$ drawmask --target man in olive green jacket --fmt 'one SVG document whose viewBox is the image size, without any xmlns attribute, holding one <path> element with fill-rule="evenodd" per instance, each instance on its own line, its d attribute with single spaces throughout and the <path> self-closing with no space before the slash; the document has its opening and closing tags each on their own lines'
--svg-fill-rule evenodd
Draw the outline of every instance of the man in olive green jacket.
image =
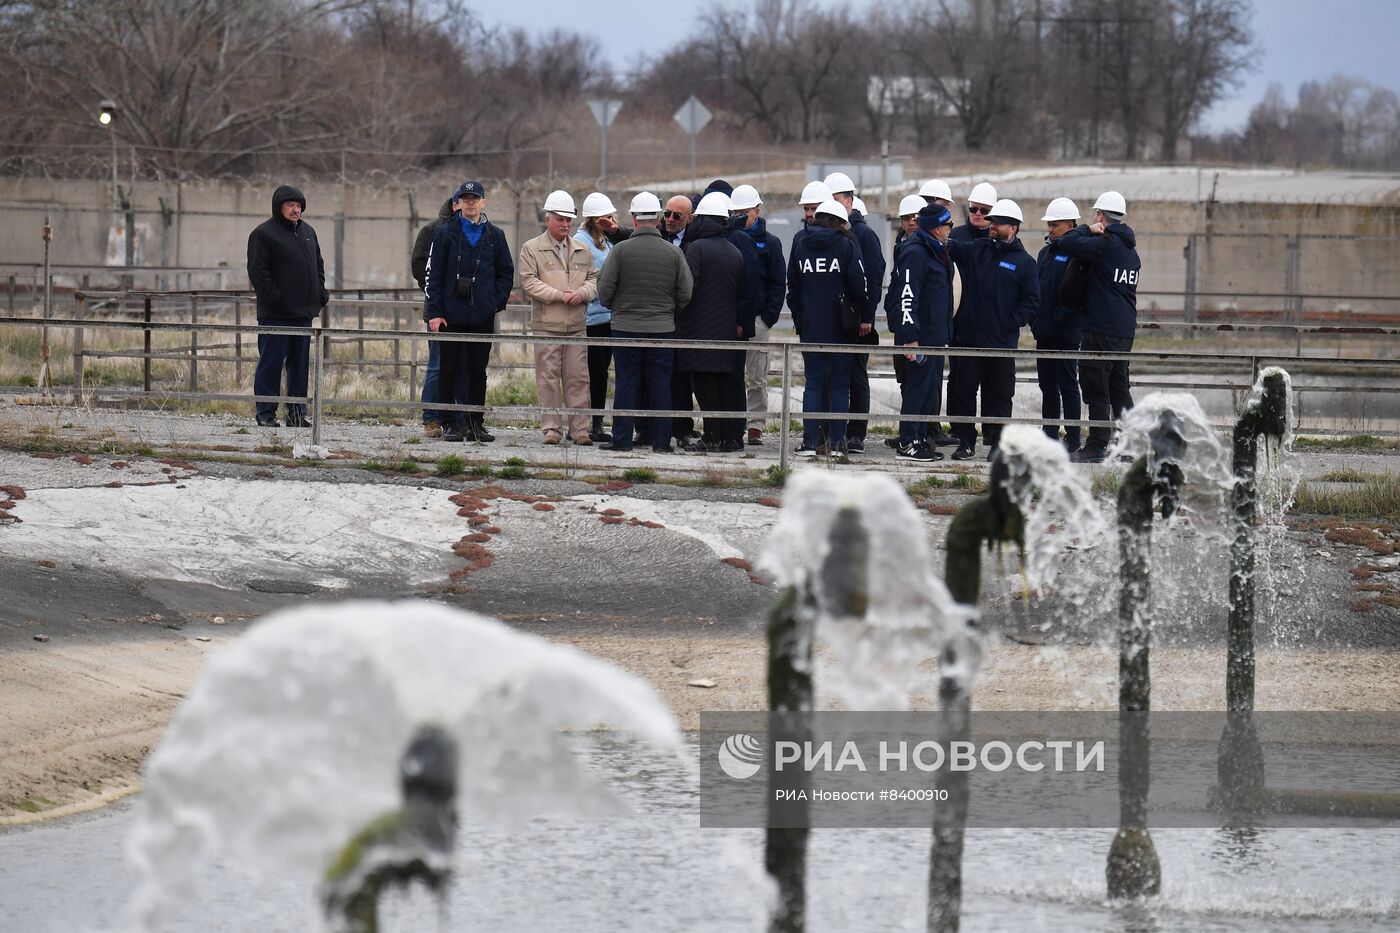
<svg viewBox="0 0 1400 933">
<path fill-rule="evenodd" d="M 546 232 L 522 245 L 518 265 L 522 289 L 532 302 L 530 323 L 532 332 L 539 335 L 584 336 L 587 305 L 597 295 L 597 270 L 587 246 L 569 235 L 576 212 L 573 198 L 565 191 L 554 191 L 544 201 Z M 580 344 L 562 345 L 536 342 L 534 360 L 539 406 L 547 408 L 589 408 L 590 400 L 586 346 Z M 555 412 L 540 415 L 545 444 L 559 444 L 562 438 L 562 417 Z M 590 416 L 583 414 L 569 417 L 569 434 L 575 444 L 589 445 Z"/>
</svg>

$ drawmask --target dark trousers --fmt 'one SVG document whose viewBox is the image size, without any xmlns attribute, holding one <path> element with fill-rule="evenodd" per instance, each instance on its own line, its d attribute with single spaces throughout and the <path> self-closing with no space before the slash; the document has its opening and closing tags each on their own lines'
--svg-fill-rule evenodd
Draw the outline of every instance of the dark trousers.
<svg viewBox="0 0 1400 933">
<path fill-rule="evenodd" d="M 304 336 L 259 334 L 258 341 L 259 357 L 254 379 L 254 394 L 262 396 L 307 396 L 311 321 L 307 319 L 265 319 L 258 322 L 263 325 L 281 327 L 305 327 L 309 332 Z M 256 402 L 256 416 L 261 419 L 275 418 L 277 408 L 276 402 Z M 285 407 L 288 417 L 305 414 L 305 404 L 288 402 Z M 284 371 L 286 375 L 286 392 L 281 391 Z"/>
<path fill-rule="evenodd" d="M 698 372 L 690 374 L 696 400 L 702 410 L 746 411 L 742 371 L 730 372 Z M 729 443 L 737 444 L 742 442 L 745 418 L 708 417 L 704 418 L 703 441 L 710 445 Z"/>
<path fill-rule="evenodd" d="M 618 409 L 655 409 L 663 406 L 649 403 L 645 399 L 669 400 L 675 350 L 667 348 L 616 347 L 613 358 L 616 380 L 614 407 Z M 642 419 L 652 448 L 667 447 L 671 432 L 671 419 L 655 417 Z M 613 416 L 613 445 L 625 448 L 633 442 L 634 418 L 625 416 Z M 672 339 L 675 332 L 649 333 L 614 331 L 612 337 L 634 339 Z"/>
<path fill-rule="evenodd" d="M 694 392 L 691 373 L 673 370 L 669 396 L 671 410 L 686 411 L 694 410 L 693 400 Z M 684 441 L 694 429 L 694 419 L 686 417 L 672 419 L 671 434 L 679 441 Z"/>
<path fill-rule="evenodd" d="M 430 341 L 430 345 L 438 348 L 439 368 L 433 401 L 452 404 L 485 405 L 488 364 L 491 346 L 490 342 Z M 441 423 L 448 426 L 481 428 L 484 421 L 484 412 L 441 411 L 436 413 Z M 494 320 L 479 324 L 448 324 L 439 333 L 462 333 L 489 334 L 494 332 Z"/>
<path fill-rule="evenodd" d="M 953 359 L 948 388 L 948 415 L 953 416 L 971 416 L 976 414 L 977 398 L 980 390 L 981 398 L 981 416 L 986 417 L 1010 417 L 1015 389 L 1015 360 L 1011 358 L 973 357 L 958 357 Z M 976 426 L 971 423 L 955 423 L 952 431 L 962 445 L 975 446 L 977 438 Z M 989 446 L 997 446 L 1003 425 L 983 423 L 982 428 L 983 441 Z"/>
<path fill-rule="evenodd" d="M 871 356 L 863 354 L 854 354 L 852 358 L 852 368 L 849 412 L 859 414 L 869 414 L 871 401 L 868 368 Z M 847 440 L 854 439 L 864 442 L 867 434 L 868 422 L 864 420 L 850 420 L 847 427 Z M 879 334 L 872 330 L 869 334 L 859 337 L 855 342 L 859 345 L 878 345 L 880 341 Z"/>
<path fill-rule="evenodd" d="M 606 346 L 589 346 L 587 350 L 587 358 L 590 383 L 590 407 L 598 409 L 606 408 L 606 403 L 609 365 L 613 356 L 613 348 Z M 585 326 L 588 337 L 612 337 L 612 330 L 610 322 Z M 594 431 L 601 431 L 603 424 L 603 415 L 593 415 L 592 426 Z"/>
<path fill-rule="evenodd" d="M 930 416 L 936 414 L 944 360 L 943 356 L 926 356 L 922 364 L 906 361 L 902 386 L 901 414 Z M 932 427 L 930 422 L 900 421 L 899 426 L 899 443 L 906 445 L 927 439 Z"/>
<path fill-rule="evenodd" d="M 803 412 L 849 413 L 850 409 L 851 376 L 854 365 L 853 357 L 847 353 L 803 352 L 805 380 L 803 399 Z M 847 424 L 844 420 L 827 420 L 803 419 L 803 447 L 816 448 L 822 443 L 824 429 L 828 431 L 831 445 L 835 448 L 845 445 Z M 823 399 L 830 399 L 824 405 Z"/>
<path fill-rule="evenodd" d="M 1036 364 L 1038 381 L 1042 396 L 1042 417 L 1048 419 L 1077 419 L 1081 417 L 1081 407 L 1077 361 L 1070 359 L 1037 359 Z M 1081 429 L 1077 426 L 1064 426 L 1066 445 L 1070 451 L 1077 450 L 1081 444 Z M 1043 427 L 1045 435 L 1053 440 L 1059 441 L 1061 426 L 1048 424 Z M 1037 349 L 1057 350 L 1074 348 L 1037 343 Z"/>
<path fill-rule="evenodd" d="M 1079 381 L 1090 420 L 1116 421 L 1134 405 L 1130 390 L 1129 363 L 1125 361 L 1099 361 L 1086 359 L 1079 362 Z M 1084 334 L 1080 349 L 1098 352 L 1126 352 L 1132 349 L 1133 337 L 1115 337 L 1093 334 Z M 1086 447 L 1098 451 L 1106 450 L 1112 435 L 1111 428 L 1090 427 Z"/>
</svg>

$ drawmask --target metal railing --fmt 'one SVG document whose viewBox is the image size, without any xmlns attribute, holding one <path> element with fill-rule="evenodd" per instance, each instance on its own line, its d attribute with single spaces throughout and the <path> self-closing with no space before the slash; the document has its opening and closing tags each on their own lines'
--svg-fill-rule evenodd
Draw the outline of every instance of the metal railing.
<svg viewBox="0 0 1400 933">
<path fill-rule="evenodd" d="M 410 381 L 416 381 L 421 362 L 416 352 L 404 353 L 404 323 L 418 319 L 422 302 L 399 297 L 418 294 L 415 289 L 346 289 L 333 292 L 334 300 L 322 313 L 321 324 L 331 329 L 350 313 L 356 333 L 350 336 L 322 338 L 327 366 L 353 365 L 360 371 L 393 367 L 397 379 L 405 368 Z M 1303 358 L 1305 337 L 1334 339 L 1400 335 L 1400 325 L 1392 325 L 1388 318 L 1372 323 L 1364 316 L 1332 324 L 1261 320 L 1256 316 L 1224 318 L 1216 311 L 1196 321 L 1163 319 L 1140 313 L 1138 332 L 1145 335 L 1170 331 L 1188 339 L 1219 332 L 1250 333 L 1292 340 L 1294 358 Z M 180 314 L 196 325 L 208 314 L 231 314 L 234 325 L 243 325 L 245 306 L 257 300 L 247 291 L 109 291 L 81 290 L 75 295 L 81 318 L 85 307 L 98 306 L 115 313 L 140 313 L 145 321 L 155 321 L 155 314 Z M 244 353 L 243 334 L 235 331 L 231 343 L 201 346 L 193 333 L 188 351 L 153 353 L 148 334 L 142 348 L 88 351 L 89 358 L 146 358 L 144 389 L 151 391 L 149 359 L 189 358 L 191 374 L 197 373 L 198 361 L 235 364 L 235 379 L 241 382 L 245 365 L 257 359 Z M 521 343 L 528 343 L 528 305 L 511 305 L 501 317 L 501 333 L 517 332 Z M 376 336 L 367 325 L 370 310 L 387 319 L 393 337 Z M 365 347 L 377 342 L 391 343 L 390 359 L 369 359 Z M 337 344 L 356 345 L 352 362 L 337 358 L 334 351 Z M 530 364 L 498 364 L 497 368 L 532 370 Z M 780 330 L 792 322 L 786 309 L 777 325 Z M 230 351 L 233 355 L 215 356 L 208 351 Z M 882 322 L 885 314 L 880 310 L 875 321 Z M 416 351 L 417 342 L 411 342 L 410 350 Z"/>
<path fill-rule="evenodd" d="M 205 392 L 199 390 L 199 362 L 235 362 L 238 383 L 242 384 L 242 339 L 249 334 L 308 335 L 308 328 L 263 326 L 252 324 L 154 320 L 151 309 L 153 294 L 144 294 L 140 320 L 88 317 L 41 319 L 29 317 L 0 317 L 0 324 L 72 329 L 72 398 L 76 403 L 95 390 L 85 384 L 85 363 L 88 358 L 123 357 L 143 359 L 142 389 L 101 388 L 100 395 L 110 398 L 288 403 L 308 405 L 312 413 L 312 444 L 320 444 L 322 427 L 320 415 L 325 408 L 431 410 L 492 413 L 512 419 L 535 418 L 542 414 L 681 418 L 780 419 L 780 466 L 787 468 L 793 394 L 797 387 L 794 353 L 854 353 L 876 358 L 893 357 L 907 352 L 904 347 L 801 343 L 783 338 L 767 342 L 577 337 L 522 334 L 430 334 L 421 330 L 365 328 L 336 328 L 323 322 L 312 329 L 309 389 L 307 397 Z M 672 410 L 470 405 L 417 402 L 417 363 L 410 371 L 409 399 L 326 397 L 325 380 L 332 344 L 371 341 L 409 342 L 416 362 L 418 344 L 429 339 L 478 343 L 571 345 L 748 351 L 761 348 L 776 357 L 782 401 L 779 411 Z M 1295 364 L 1300 361 L 1283 354 L 1138 349 L 1128 353 L 946 347 L 921 349 L 949 358 L 989 357 L 1018 359 L 1128 360 L 1137 365 L 1158 364 L 1224 375 L 1227 382 L 1138 380 L 1136 387 L 1247 392 L 1263 366 L 1275 361 Z M 1394 395 L 1400 379 L 1400 360 L 1362 360 L 1310 357 L 1303 359 L 1310 373 L 1355 376 L 1364 371 L 1385 384 L 1341 386 L 1302 384 L 1295 374 L 1295 421 L 1301 424 L 1303 394 L 1317 392 Z M 1112 427 L 1114 422 L 1073 419 L 947 415 L 915 416 L 888 412 L 848 413 L 801 412 L 805 420 L 855 420 Z M 143 348 L 139 351 L 91 351 L 84 346 L 87 329 L 142 332 Z M 152 385 L 151 362 L 160 359 L 189 360 L 189 391 L 170 391 Z M 153 333 L 189 333 L 189 351 L 170 352 L 153 350 Z M 200 333 L 231 336 L 232 343 L 200 345 Z M 200 353 L 235 347 L 235 357 L 211 357 Z M 397 351 L 392 361 L 342 361 L 340 365 L 353 366 L 363 362 L 398 366 Z M 1342 434 L 1354 432 L 1312 426 L 1307 433 Z M 1400 335 L 1400 328 L 1366 329 L 1367 334 Z M 1373 435 L 1400 436 L 1398 431 L 1370 430 Z M 88 298 L 113 296 L 79 295 L 81 308 Z M 1272 329 L 1292 325 L 1260 325 Z"/>
</svg>

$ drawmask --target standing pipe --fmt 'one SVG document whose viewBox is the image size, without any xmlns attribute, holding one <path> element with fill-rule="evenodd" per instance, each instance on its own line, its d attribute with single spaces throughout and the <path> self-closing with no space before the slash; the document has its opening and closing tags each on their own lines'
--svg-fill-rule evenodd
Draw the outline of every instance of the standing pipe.
<svg viewBox="0 0 1400 933">
<path fill-rule="evenodd" d="M 1009 472 L 999 452 L 990 469 L 989 493 L 963 506 L 951 521 L 946 538 L 945 582 L 954 601 L 975 608 L 979 598 L 982 547 L 1009 541 L 1024 547 L 1024 520 L 1019 510 L 1012 504 L 1006 490 Z M 960 923 L 962 884 L 962 861 L 969 800 L 967 771 L 948 771 L 937 774 L 937 790 L 947 792 L 935 807 L 927 895 L 927 928 L 930 933 L 956 933 Z M 952 741 L 970 741 L 971 675 L 980 660 L 975 631 L 959 632 L 948 640 L 941 655 L 939 693 L 944 748 Z"/>
<path fill-rule="evenodd" d="M 1178 465 L 1186 449 L 1179 417 L 1166 411 L 1150 433 L 1156 470 L 1150 471 L 1147 456 L 1141 457 L 1129 468 L 1120 487 L 1117 505 L 1121 559 L 1120 616 L 1119 725 L 1120 761 L 1119 772 L 1120 826 L 1111 844 L 1106 871 L 1109 898 L 1124 899 L 1156 895 L 1160 892 L 1160 864 L 1147 824 L 1147 805 L 1150 782 L 1150 729 L 1147 715 L 1151 708 L 1150 655 L 1152 619 L 1149 559 L 1154 506 L 1160 501 L 1163 517 L 1170 517 L 1178 500 L 1183 473 Z"/>
<path fill-rule="evenodd" d="M 1282 439 L 1287 429 L 1288 383 L 1285 371 L 1273 368 L 1262 375 L 1261 388 L 1236 423 L 1233 434 L 1232 540 L 1227 639 L 1226 722 L 1218 748 L 1217 773 L 1221 804 L 1231 816 L 1244 816 L 1258 811 L 1265 783 L 1263 753 L 1253 718 L 1255 679 L 1254 627 L 1255 617 L 1255 558 L 1253 528 L 1256 518 L 1258 437 L 1262 435 Z"/>
<path fill-rule="evenodd" d="M 812 646 L 815 609 L 809 588 L 785 587 L 770 611 L 767 632 L 769 658 L 768 665 L 769 721 L 770 741 L 804 741 L 811 737 L 807 716 L 812 708 Z M 808 777 L 802 769 L 771 770 L 769 774 L 768 819 L 765 844 L 765 868 L 778 887 L 779 900 L 770 924 L 771 933 L 801 933 L 805 924 L 805 864 L 808 835 Z M 785 797 L 779 817 L 779 797 Z"/>
<path fill-rule="evenodd" d="M 785 588 L 772 608 L 768 628 L 769 660 L 769 742 L 787 741 L 805 743 L 811 740 L 810 714 L 813 706 L 812 660 L 814 627 L 818 604 L 834 620 L 864 618 L 869 604 L 870 539 L 857 508 L 843 507 L 835 514 L 829 535 L 829 546 L 820 568 L 800 592 L 794 585 Z M 770 933 L 801 933 L 805 926 L 805 861 L 809 830 L 807 803 L 809 780 L 804 769 L 771 770 L 769 776 L 769 813 L 764 866 L 779 888 L 779 903 L 770 924 Z"/>
</svg>

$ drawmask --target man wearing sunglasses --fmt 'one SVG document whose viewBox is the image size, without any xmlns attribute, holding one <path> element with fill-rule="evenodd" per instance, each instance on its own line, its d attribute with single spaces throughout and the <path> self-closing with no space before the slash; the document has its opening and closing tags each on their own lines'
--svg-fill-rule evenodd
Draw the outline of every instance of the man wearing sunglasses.
<svg viewBox="0 0 1400 933">
<path fill-rule="evenodd" d="M 693 207 L 690 197 L 683 195 L 677 195 L 670 198 L 666 203 L 663 213 L 663 220 L 665 229 L 664 236 L 674 245 L 680 248 L 684 239 L 686 228 L 691 219 Z"/>
<path fill-rule="evenodd" d="M 990 211 L 998 199 L 996 189 L 989 183 L 983 182 L 974 186 L 969 196 L 967 204 L 968 222 L 953 229 L 950 239 L 968 242 L 988 237 L 990 233 Z"/>
</svg>

